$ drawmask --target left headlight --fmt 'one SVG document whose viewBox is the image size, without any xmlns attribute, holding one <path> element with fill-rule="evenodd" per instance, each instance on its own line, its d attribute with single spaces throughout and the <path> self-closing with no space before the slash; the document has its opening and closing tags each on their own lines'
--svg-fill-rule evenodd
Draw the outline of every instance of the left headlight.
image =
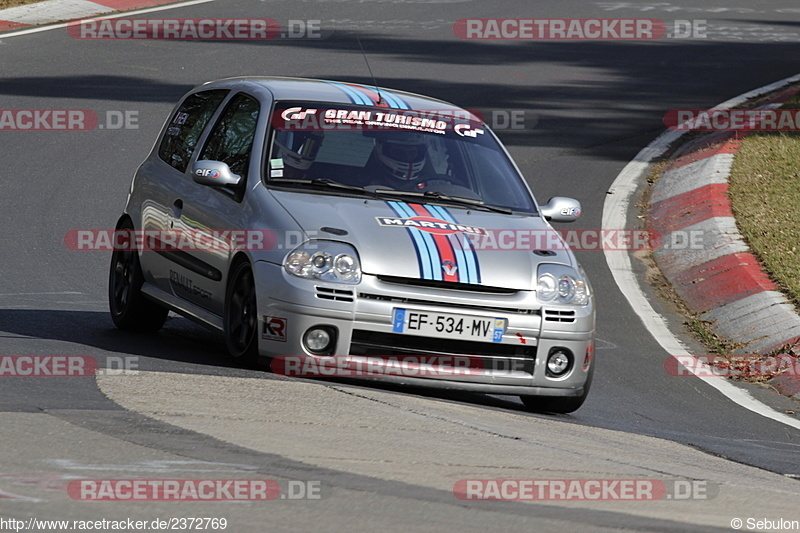
<svg viewBox="0 0 800 533">
<path fill-rule="evenodd" d="M 582 269 L 578 271 L 570 267 L 552 264 L 542 264 L 538 266 L 537 297 L 541 303 L 550 303 L 576 305 L 585 305 L 589 302 L 590 294 L 590 286 Z"/>
<path fill-rule="evenodd" d="M 283 264 L 287 272 L 296 276 L 303 278 L 350 284 L 358 284 L 361 280 L 361 273 L 360 264 L 356 250 L 348 244 L 330 241 L 322 241 L 312 240 L 305 243 L 296 248 L 285 257 Z"/>
</svg>

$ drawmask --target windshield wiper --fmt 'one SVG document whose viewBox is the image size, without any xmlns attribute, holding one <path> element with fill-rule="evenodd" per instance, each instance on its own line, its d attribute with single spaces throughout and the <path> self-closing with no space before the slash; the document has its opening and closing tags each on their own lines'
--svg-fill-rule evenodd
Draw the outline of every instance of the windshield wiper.
<svg viewBox="0 0 800 533">
<path fill-rule="evenodd" d="M 485 204 L 483 200 L 465 197 L 448 195 L 437 191 L 428 191 L 424 192 L 416 191 L 408 191 L 389 189 L 375 189 L 374 192 L 380 195 L 392 195 L 436 200 L 479 208 L 505 214 L 513 214 L 512 210 L 508 208 Z"/>
<path fill-rule="evenodd" d="M 388 196 L 401 197 L 414 197 L 422 199 L 436 200 L 483 209 L 505 214 L 513 214 L 512 210 L 508 208 L 484 204 L 483 200 L 464 197 L 447 195 L 437 191 L 408 191 L 392 189 L 378 189 L 373 186 L 365 187 L 345 184 L 326 178 L 303 179 L 295 178 L 271 178 L 268 183 L 277 184 L 307 185 L 360 193 L 376 198 Z"/>
<path fill-rule="evenodd" d="M 378 197 L 374 192 L 361 186 L 349 185 L 338 182 L 325 178 L 315 178 L 310 180 L 306 179 L 290 178 L 272 178 L 266 183 L 271 184 L 276 184 L 309 185 L 319 187 L 342 190 L 367 194 L 374 197 Z"/>
</svg>

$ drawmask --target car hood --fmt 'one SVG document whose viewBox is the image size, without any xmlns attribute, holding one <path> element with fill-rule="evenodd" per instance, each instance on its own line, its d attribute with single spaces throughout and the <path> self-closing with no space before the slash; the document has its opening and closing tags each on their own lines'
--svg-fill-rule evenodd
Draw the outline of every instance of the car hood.
<svg viewBox="0 0 800 533">
<path fill-rule="evenodd" d="M 412 202 L 331 196 L 272 190 L 273 194 L 310 238 L 346 242 L 353 245 L 359 254 L 362 270 L 365 274 L 472 284 L 521 290 L 534 290 L 537 264 L 544 263 L 574 265 L 574 258 L 557 233 L 539 216 L 508 215 L 447 205 L 419 204 Z"/>
</svg>

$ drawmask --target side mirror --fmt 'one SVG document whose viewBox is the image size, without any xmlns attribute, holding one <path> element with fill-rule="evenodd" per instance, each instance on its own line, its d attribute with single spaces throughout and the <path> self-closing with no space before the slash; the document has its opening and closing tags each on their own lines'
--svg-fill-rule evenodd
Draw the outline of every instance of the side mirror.
<svg viewBox="0 0 800 533">
<path fill-rule="evenodd" d="M 539 207 L 541 215 L 547 220 L 555 222 L 574 222 L 580 217 L 581 211 L 581 203 L 574 199 L 565 197 L 553 197 L 548 200 L 547 204 Z"/>
<path fill-rule="evenodd" d="M 194 181 L 200 184 L 215 187 L 219 187 L 234 186 L 239 184 L 241 180 L 241 176 L 234 174 L 226 163 L 218 161 L 206 160 L 199 160 L 192 165 L 191 172 Z"/>
</svg>

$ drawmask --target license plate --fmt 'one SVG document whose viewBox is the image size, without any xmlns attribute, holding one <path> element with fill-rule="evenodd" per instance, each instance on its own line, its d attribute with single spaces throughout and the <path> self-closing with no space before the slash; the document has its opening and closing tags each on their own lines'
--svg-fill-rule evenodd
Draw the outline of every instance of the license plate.
<svg viewBox="0 0 800 533">
<path fill-rule="evenodd" d="M 393 312 L 393 331 L 396 333 L 425 336 L 454 338 L 458 339 L 491 342 L 501 342 L 507 323 L 506 319 L 493 317 L 483 317 L 412 310 L 395 308 Z"/>
</svg>

